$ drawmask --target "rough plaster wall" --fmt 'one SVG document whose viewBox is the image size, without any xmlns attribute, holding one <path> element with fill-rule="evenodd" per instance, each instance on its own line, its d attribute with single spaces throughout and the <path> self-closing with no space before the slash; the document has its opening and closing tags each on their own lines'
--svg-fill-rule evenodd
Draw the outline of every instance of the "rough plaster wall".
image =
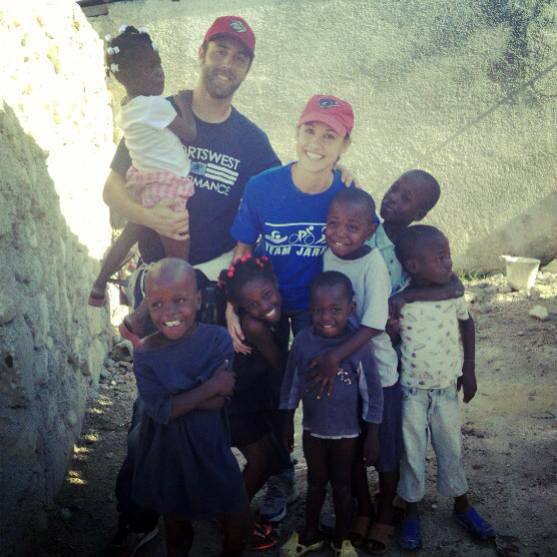
<svg viewBox="0 0 557 557">
<path fill-rule="evenodd" d="M 62 1 L 0 4 L 0 40 L 10 56 L 1 58 L 2 88 L 0 99 L 0 303 L 0 545 L 3 556 L 23 550 L 33 529 L 46 527 L 44 511 L 63 482 L 73 443 L 80 433 L 82 417 L 89 397 L 94 395 L 111 336 L 107 311 L 87 307 L 87 296 L 99 263 L 90 257 L 81 233 L 79 239 L 60 209 L 72 210 L 83 202 L 91 219 L 82 219 L 81 229 L 94 229 L 102 182 L 97 184 L 96 203 L 90 202 L 86 192 L 82 201 L 67 195 L 69 182 L 58 171 L 61 166 L 80 167 L 86 174 L 100 159 L 100 150 L 111 151 L 111 118 L 101 65 L 96 61 L 102 51 L 98 38 L 74 3 Z M 74 192 L 92 176 L 73 175 Z M 76 151 L 90 146 L 92 161 Z M 102 161 L 106 173 L 107 160 Z"/>
<path fill-rule="evenodd" d="M 46 165 L 60 199 L 61 209 L 68 225 L 93 256 L 100 259 L 111 239 L 108 210 L 102 199 L 102 187 L 114 149 L 113 140 L 112 110 L 105 82 L 102 43 L 79 7 L 71 0 L 21 0 L 17 2 L 0 2 L 0 39 L 7 56 L 0 57 L 0 69 L 2 76 L 2 96 L 15 112 L 22 126 L 47 153 Z"/>
<path fill-rule="evenodd" d="M 251 23 L 257 36 L 256 56 L 251 72 L 235 98 L 235 105 L 264 129 L 284 161 L 294 158 L 294 125 L 306 99 L 315 92 L 332 92 L 353 102 L 356 118 L 352 147 L 343 160 L 379 202 L 388 185 L 404 170 L 416 165 L 428 169 L 441 181 L 443 192 L 441 201 L 427 220 L 448 232 L 458 268 L 490 270 L 501 266 L 499 253 L 557 256 L 556 178 L 557 68 L 504 103 L 436 153 L 428 155 L 460 128 L 469 125 L 515 88 L 555 62 L 557 2 L 544 0 L 509 2 L 502 0 L 375 2 L 354 0 L 233 0 L 162 2 L 156 0 L 137 0 L 110 5 L 110 15 L 92 20 L 100 34 L 115 33 L 121 23 L 147 26 L 159 46 L 167 78 L 166 93 L 195 84 L 197 73 L 196 50 L 206 29 L 217 15 L 240 14 Z M 507 68 L 500 62 L 507 57 L 513 29 L 504 10 L 519 9 L 532 20 L 527 29 L 528 51 Z"/>
</svg>

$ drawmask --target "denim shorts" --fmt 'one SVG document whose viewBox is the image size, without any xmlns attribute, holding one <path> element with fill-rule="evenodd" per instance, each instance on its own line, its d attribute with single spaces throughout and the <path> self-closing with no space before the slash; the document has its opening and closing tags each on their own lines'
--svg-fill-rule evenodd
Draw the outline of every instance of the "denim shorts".
<svg viewBox="0 0 557 557">
<path fill-rule="evenodd" d="M 456 497 L 465 494 L 468 490 L 462 459 L 461 427 L 458 394 L 455 384 L 442 389 L 423 389 L 402 387 L 402 440 L 403 448 L 401 464 L 401 475 L 398 491 L 402 499 L 409 502 L 418 502 L 423 498 L 425 491 L 425 463 L 428 438 L 428 432 L 437 460 L 437 487 L 440 493 L 446 496 Z"/>
</svg>

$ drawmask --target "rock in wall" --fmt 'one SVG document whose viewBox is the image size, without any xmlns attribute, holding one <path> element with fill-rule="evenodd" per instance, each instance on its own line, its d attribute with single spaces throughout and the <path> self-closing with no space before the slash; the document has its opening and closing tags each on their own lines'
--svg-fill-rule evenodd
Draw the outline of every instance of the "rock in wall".
<svg viewBox="0 0 557 557">
<path fill-rule="evenodd" d="M 74 441 L 79 435 L 87 400 L 94 395 L 112 334 L 107 311 L 87 307 L 88 292 L 99 265 L 88 253 L 96 246 L 103 250 L 111 233 L 105 211 L 98 220 L 96 206 L 100 207 L 102 180 L 95 182 L 93 167 L 101 162 L 103 174 L 109 165 L 104 154 L 113 151 L 111 114 L 104 85 L 101 43 L 74 2 L 52 1 L 29 3 L 3 3 L 0 7 L 0 37 L 8 56 L 1 59 L 3 87 L 0 97 L 0 300 L 0 448 L 0 545 L 3 556 L 24 551 L 23 534 L 44 526 L 44 508 L 50 504 L 63 481 Z M 90 186 L 81 201 L 81 188 L 84 183 Z M 83 208 L 81 219 L 75 218 L 75 209 Z M 95 189 L 96 203 L 87 201 Z M 94 238 L 89 246 L 83 244 L 85 238 Z"/>
</svg>

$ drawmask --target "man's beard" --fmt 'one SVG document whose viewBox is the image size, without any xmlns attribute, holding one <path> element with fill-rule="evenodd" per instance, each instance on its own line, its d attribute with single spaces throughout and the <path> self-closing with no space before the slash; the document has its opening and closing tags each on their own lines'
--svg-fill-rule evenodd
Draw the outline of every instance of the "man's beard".
<svg viewBox="0 0 557 557">
<path fill-rule="evenodd" d="M 214 74 L 219 71 L 203 68 L 202 73 L 202 77 L 203 83 L 209 95 L 215 99 L 226 99 L 232 97 L 241 84 L 243 80 L 237 81 L 232 81 L 227 85 L 220 84 L 216 82 Z"/>
</svg>

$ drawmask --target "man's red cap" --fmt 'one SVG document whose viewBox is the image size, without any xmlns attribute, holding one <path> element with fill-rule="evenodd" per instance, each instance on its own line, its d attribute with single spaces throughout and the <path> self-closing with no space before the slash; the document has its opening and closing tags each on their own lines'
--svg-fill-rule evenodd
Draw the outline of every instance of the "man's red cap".
<svg viewBox="0 0 557 557">
<path fill-rule="evenodd" d="M 229 36 L 241 42 L 248 50 L 253 58 L 255 45 L 255 36 L 252 29 L 244 19 L 238 16 L 221 16 L 216 19 L 207 31 L 204 37 L 204 42 L 207 42 L 218 36 Z"/>
<path fill-rule="evenodd" d="M 328 126 L 339 134 L 344 136 L 351 133 L 354 119 L 352 107 L 349 103 L 337 97 L 330 95 L 314 95 L 308 101 L 298 121 L 298 127 L 305 123 L 314 122 L 319 122 Z"/>
</svg>

